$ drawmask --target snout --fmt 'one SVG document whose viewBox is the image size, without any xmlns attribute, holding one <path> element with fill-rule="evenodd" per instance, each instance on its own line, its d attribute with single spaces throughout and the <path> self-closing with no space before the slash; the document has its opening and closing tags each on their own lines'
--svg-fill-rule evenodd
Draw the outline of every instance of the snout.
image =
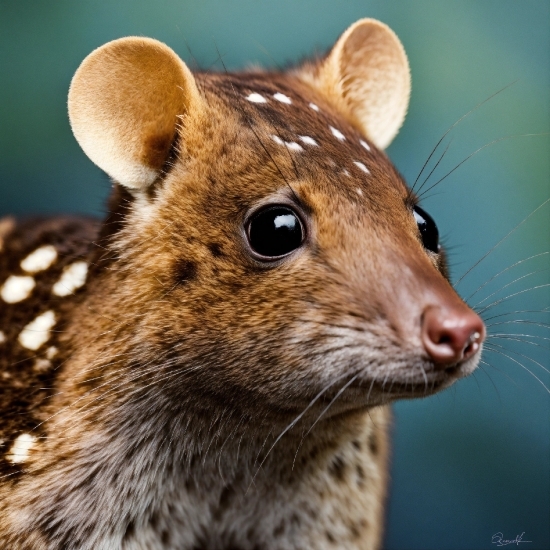
<svg viewBox="0 0 550 550">
<path fill-rule="evenodd" d="M 451 307 L 431 305 L 424 310 L 421 321 L 421 340 L 424 350 L 433 362 L 437 370 L 442 370 L 451 365 L 467 360 L 479 350 L 486 333 L 484 324 L 480 317 L 472 310 L 462 305 Z"/>
</svg>

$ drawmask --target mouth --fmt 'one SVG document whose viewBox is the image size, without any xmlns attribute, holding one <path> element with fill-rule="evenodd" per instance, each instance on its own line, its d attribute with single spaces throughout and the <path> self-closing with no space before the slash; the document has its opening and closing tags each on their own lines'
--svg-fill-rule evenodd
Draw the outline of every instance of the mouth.
<svg viewBox="0 0 550 550">
<path fill-rule="evenodd" d="M 471 374 L 476 368 L 480 358 L 480 353 L 478 352 L 466 360 L 448 366 L 444 369 L 437 369 L 430 363 L 414 366 L 414 375 L 410 371 L 402 370 L 396 372 L 391 376 L 387 376 L 382 379 L 376 378 L 364 379 L 354 386 L 362 391 L 367 391 L 367 398 L 376 396 L 391 400 L 429 396 L 449 387 L 457 381 Z"/>
<path fill-rule="evenodd" d="M 382 394 L 389 396 L 394 399 L 399 398 L 425 396 L 431 395 L 451 385 L 456 379 L 444 378 L 446 379 L 432 380 L 427 380 L 421 383 L 415 382 L 411 382 L 389 381 L 384 384 L 376 383 L 374 385 L 373 391 L 375 389 Z"/>
</svg>

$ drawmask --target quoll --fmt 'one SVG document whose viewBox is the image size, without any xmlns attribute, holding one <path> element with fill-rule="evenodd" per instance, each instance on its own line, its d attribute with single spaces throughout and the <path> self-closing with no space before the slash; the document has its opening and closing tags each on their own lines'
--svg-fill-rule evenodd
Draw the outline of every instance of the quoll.
<svg viewBox="0 0 550 550">
<path fill-rule="evenodd" d="M 389 27 L 369 18 L 352 24 L 326 56 L 283 72 L 193 73 L 170 48 L 152 39 L 132 37 L 112 41 L 89 54 L 74 76 L 68 98 L 71 127 L 84 152 L 115 182 L 105 221 L 74 217 L 0 222 L 0 548 L 23 550 L 84 549 L 262 550 L 371 549 L 380 548 L 387 480 L 389 404 L 396 399 L 429 396 L 474 371 L 486 331 L 480 318 L 459 298 L 450 285 L 436 227 L 383 151 L 404 121 L 410 92 L 409 66 L 402 45 Z"/>
</svg>

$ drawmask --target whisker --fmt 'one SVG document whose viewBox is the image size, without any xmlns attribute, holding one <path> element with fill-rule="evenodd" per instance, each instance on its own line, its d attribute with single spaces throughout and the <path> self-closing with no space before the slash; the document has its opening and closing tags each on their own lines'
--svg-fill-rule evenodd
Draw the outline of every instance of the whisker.
<svg viewBox="0 0 550 550">
<path fill-rule="evenodd" d="M 534 374 L 531 370 L 511 356 L 498 349 L 494 349 L 491 344 L 491 347 L 486 348 L 491 352 L 499 354 L 507 358 L 520 366 L 525 370 L 540 383 L 550 395 L 550 390 L 539 377 Z"/>
<path fill-rule="evenodd" d="M 498 368 L 491 363 L 487 361 L 483 360 L 480 360 L 480 363 L 482 363 L 492 368 L 498 372 L 502 375 L 509 379 L 509 381 L 513 383 L 519 391 L 519 389 L 520 389 L 516 381 L 512 378 L 504 371 Z"/>
<path fill-rule="evenodd" d="M 483 105 L 508 88 L 515 84 L 518 80 L 514 80 L 514 81 L 497 91 L 481 102 L 479 103 L 450 126 L 443 135 L 432 150 L 430 154 L 421 169 L 411 188 L 411 195 L 415 186 L 433 155 L 441 143 L 453 128 L 457 126 L 460 122 L 471 114 Z"/>
<path fill-rule="evenodd" d="M 489 317 L 485 317 L 485 321 L 510 315 L 521 313 L 546 313 L 544 314 L 550 313 L 550 311 L 548 307 L 540 310 L 515 310 L 499 314 L 493 315 Z"/>
<path fill-rule="evenodd" d="M 519 134 L 507 136 L 500 138 L 494 140 L 482 146 L 470 154 L 457 164 L 457 165 L 441 178 L 429 187 L 422 193 L 418 195 L 419 200 L 428 192 L 439 184 L 455 171 L 467 161 L 480 152 L 486 148 L 491 146 L 499 142 L 510 139 L 520 137 L 527 137 L 542 136 L 549 135 L 546 133 L 541 133 L 537 134 Z"/>
<path fill-rule="evenodd" d="M 236 101 L 236 106 L 241 112 L 248 127 L 253 134 L 260 145 L 277 170 L 285 183 L 289 188 L 298 204 L 302 204 L 302 202 L 299 198 L 280 168 L 267 148 L 260 138 L 250 122 L 246 113 L 240 105 L 241 99 L 237 93 L 231 81 L 230 80 L 230 85 L 233 91 Z M 226 74 L 229 74 L 223 61 L 220 57 L 220 61 Z M 219 54 L 219 51 L 216 44 L 216 48 Z"/>
<path fill-rule="evenodd" d="M 500 350 L 505 350 L 516 355 L 528 360 L 535 364 L 545 371 L 546 373 L 550 374 L 550 370 L 540 363 L 531 357 L 530 357 L 515 350 L 506 348 L 506 347 L 501 345 L 497 343 L 490 343 L 491 348 L 497 348 Z"/>
<path fill-rule="evenodd" d="M 468 303 L 471 298 L 481 290 L 488 284 L 501 275 L 511 269 L 525 262 L 538 257 L 545 255 L 550 254 L 550 252 L 546 251 L 548 252 L 543 252 L 529 257 L 521 260 L 509 266 L 495 275 L 490 278 L 476 289 L 474 292 L 463 300 Z"/>
<path fill-rule="evenodd" d="M 327 385 L 312 399 L 304 410 L 289 423 L 279 435 L 271 446 L 265 456 L 260 463 L 255 473 L 247 490 L 248 491 L 268 457 L 275 446 L 288 431 L 293 428 L 313 405 L 321 398 L 323 394 L 344 377 L 349 375 L 346 373 L 339 376 L 333 380 Z"/>
<path fill-rule="evenodd" d="M 501 287 L 497 290 L 487 296 L 483 299 L 477 302 L 473 307 L 477 307 L 484 302 L 504 289 L 521 280 L 530 276 L 549 270 L 550 268 L 546 268 L 544 269 L 538 270 L 521 276 L 506 284 Z"/>
<path fill-rule="evenodd" d="M 498 397 L 499 397 L 499 401 L 502 407 L 502 402 L 500 394 L 496 385 L 492 379 L 483 367 L 481 365 L 480 369 L 487 377 L 493 386 Z M 480 361 L 480 363 L 482 363 L 486 365 L 488 365 L 488 363 L 484 361 Z"/>
<path fill-rule="evenodd" d="M 544 328 L 550 328 L 550 324 L 538 322 L 526 319 L 516 319 L 514 320 L 503 321 L 489 324 L 485 325 L 488 328 L 495 326 L 510 324 L 527 324 Z"/>
<path fill-rule="evenodd" d="M 512 298 L 521 294 L 542 288 L 550 287 L 550 283 L 545 283 L 547 284 L 537 285 L 533 287 L 516 292 L 493 302 L 478 311 L 476 308 L 472 308 L 480 315 L 486 311 L 495 307 L 501 303 L 507 301 Z"/>
<path fill-rule="evenodd" d="M 550 348 L 549 347 L 539 343 L 530 341 L 525 339 L 507 336 L 497 336 L 493 335 L 487 340 L 493 339 L 502 340 L 506 340 L 515 341 L 535 346 L 545 349 L 549 350 Z"/>
<path fill-rule="evenodd" d="M 322 320 L 306 320 L 302 322 L 305 325 L 310 324 L 316 326 L 325 326 L 333 328 L 337 328 L 348 329 L 357 332 L 366 332 L 365 328 L 361 326 L 356 326 L 347 324 L 335 323 Z"/>
<path fill-rule="evenodd" d="M 338 391 L 334 397 L 318 416 L 314 422 L 310 427 L 306 433 L 302 437 L 297 450 L 294 457 L 292 467 L 293 471 L 296 459 L 304 440 L 311 432 L 320 420 L 333 404 L 348 387 L 356 380 L 360 373 L 357 373 Z"/>
<path fill-rule="evenodd" d="M 550 198 L 547 199 L 541 204 L 519 223 L 507 234 L 499 241 L 487 252 L 466 271 L 457 281 L 452 287 L 456 288 L 464 278 L 493 252 L 496 248 L 510 236 L 539 210 L 547 204 L 550 200 Z"/>
<path fill-rule="evenodd" d="M 537 335 L 528 334 L 514 333 L 489 333 L 489 337 L 504 336 L 512 336 L 530 338 L 548 340 L 550 341 L 550 338 Z"/>
<path fill-rule="evenodd" d="M 452 139 L 451 139 L 440 157 L 437 162 L 428 175 L 423 181 L 419 188 L 418 189 L 417 193 L 420 193 L 421 190 L 437 168 L 447 153 L 452 142 Z"/>
</svg>

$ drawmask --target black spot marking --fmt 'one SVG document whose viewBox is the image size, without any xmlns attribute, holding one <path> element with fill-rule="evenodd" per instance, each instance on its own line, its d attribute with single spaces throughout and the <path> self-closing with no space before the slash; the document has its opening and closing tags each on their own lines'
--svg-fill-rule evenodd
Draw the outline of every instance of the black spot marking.
<svg viewBox="0 0 550 550">
<path fill-rule="evenodd" d="M 276 538 L 277 538 L 284 533 L 285 529 L 285 523 L 284 519 L 274 528 L 273 532 L 273 536 Z"/>
<path fill-rule="evenodd" d="M 174 278 L 177 284 L 185 284 L 191 281 L 196 278 L 197 272 L 197 267 L 195 263 L 189 260 L 181 259 L 176 262 L 174 269 Z"/>
<path fill-rule="evenodd" d="M 357 450 L 360 451 L 361 449 L 361 443 L 357 440 L 353 440 L 352 443 L 353 447 Z"/>
<path fill-rule="evenodd" d="M 161 541 L 163 545 L 166 545 L 170 543 L 170 535 L 169 531 L 165 529 L 165 530 L 162 531 L 161 536 Z"/>
<path fill-rule="evenodd" d="M 126 541 L 134 537 L 135 531 L 135 525 L 133 521 L 130 521 L 127 525 L 123 536 L 123 540 Z"/>
<path fill-rule="evenodd" d="M 310 460 L 314 461 L 318 456 L 320 452 L 318 447 L 315 446 L 311 448 L 309 455 Z"/>
<path fill-rule="evenodd" d="M 233 499 L 234 493 L 233 488 L 229 486 L 225 486 L 221 492 L 218 506 L 214 512 L 213 516 L 216 521 L 219 521 L 223 515 L 223 514 L 230 506 Z"/>
<path fill-rule="evenodd" d="M 358 464 L 356 465 L 357 479 L 358 479 L 357 483 L 360 488 L 364 487 L 365 481 L 365 473 L 363 468 L 362 465 Z"/>
<path fill-rule="evenodd" d="M 354 539 L 358 539 L 360 536 L 360 531 L 358 527 L 353 522 L 349 527 L 350 533 L 352 538 Z"/>
<path fill-rule="evenodd" d="M 208 243 L 208 248 L 213 256 L 216 257 L 220 257 L 224 255 L 220 244 L 218 243 L 210 243 L 209 245 Z"/>
<path fill-rule="evenodd" d="M 335 537 L 334 536 L 330 531 L 326 531 L 325 533 L 327 540 L 331 543 L 335 543 L 336 541 Z"/>
<path fill-rule="evenodd" d="M 368 442 L 369 448 L 371 452 L 373 455 L 377 455 L 379 451 L 379 447 L 378 440 L 376 433 L 372 431 L 369 436 Z"/>
<path fill-rule="evenodd" d="M 149 524 L 153 530 L 153 531 L 157 531 L 159 523 L 159 517 L 157 513 L 153 513 L 149 519 Z"/>
<path fill-rule="evenodd" d="M 346 465 L 341 457 L 336 456 L 333 460 L 329 468 L 329 473 L 335 478 L 340 481 L 344 480 L 344 476 Z"/>
<path fill-rule="evenodd" d="M 229 486 L 225 486 L 220 496 L 219 507 L 223 510 L 227 509 L 231 501 L 234 492 L 232 488 Z"/>
</svg>

